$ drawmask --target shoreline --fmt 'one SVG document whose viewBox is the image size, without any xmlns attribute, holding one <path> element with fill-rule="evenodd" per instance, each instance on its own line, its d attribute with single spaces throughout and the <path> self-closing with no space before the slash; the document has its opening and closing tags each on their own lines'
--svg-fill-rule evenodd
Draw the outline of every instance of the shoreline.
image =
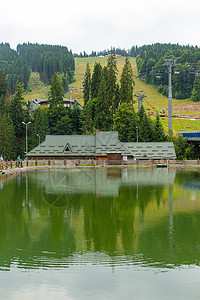
<svg viewBox="0 0 200 300">
<path fill-rule="evenodd" d="M 200 165 L 188 164 L 174 164 L 166 165 L 168 166 L 162 168 L 158 168 L 156 164 L 144 164 L 146 165 L 138 164 L 140 165 L 133 164 L 129 164 L 127 165 L 93 165 L 95 166 L 90 165 L 68 166 L 54 165 L 56 166 L 27 166 L 18 168 L 6 169 L 0 171 L 0 176 L 11 174 L 19 174 L 23 172 L 48 169 L 50 170 L 57 169 L 73 169 L 92 168 L 96 168 L 100 169 L 102 168 L 106 169 L 113 168 L 120 168 L 124 169 L 129 168 L 139 169 L 143 168 L 162 169 L 169 169 L 173 168 L 182 169 L 198 169 L 199 171 Z"/>
</svg>

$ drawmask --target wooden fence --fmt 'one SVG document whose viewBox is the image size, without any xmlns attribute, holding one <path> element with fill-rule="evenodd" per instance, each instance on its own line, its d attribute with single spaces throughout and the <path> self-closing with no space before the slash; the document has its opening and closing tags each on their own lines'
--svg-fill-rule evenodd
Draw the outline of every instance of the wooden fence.
<svg viewBox="0 0 200 300">
<path fill-rule="evenodd" d="M 39 159 L 33 160 L 21 160 L 20 168 L 23 167 L 40 167 L 44 166 L 55 167 L 64 167 L 89 166 L 108 166 L 109 164 L 108 160 L 93 160 L 95 159 L 83 160 L 78 159 L 76 160 L 65 160 L 67 159 L 59 160 L 52 159 L 48 158 L 50 159 L 37 160 Z M 133 160 L 121 161 L 121 165 L 132 165 L 137 167 L 141 166 L 156 166 L 159 164 L 164 164 L 168 166 L 190 166 L 200 166 L 200 161 L 199 159 L 195 160 L 156 160 L 149 159 L 144 160 L 136 159 L 137 160 Z M 2 163 L 0 163 L 0 172 L 4 169 L 6 169 L 19 168 L 17 159 L 16 161 L 10 160 L 12 161 L 5 161 Z"/>
</svg>

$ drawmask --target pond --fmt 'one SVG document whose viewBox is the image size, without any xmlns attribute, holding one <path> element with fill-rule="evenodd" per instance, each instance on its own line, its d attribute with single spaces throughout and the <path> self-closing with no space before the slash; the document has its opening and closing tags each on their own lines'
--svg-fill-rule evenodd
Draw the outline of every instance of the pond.
<svg viewBox="0 0 200 300">
<path fill-rule="evenodd" d="M 200 178 L 198 170 L 191 171 L 171 169 L 157 169 L 109 168 L 100 169 L 94 168 L 76 169 L 25 171 L 18 175 L 0 176 L 0 278 L 1 282 L 0 299 L 7 299 L 93 299 L 199 299 L 200 289 Z"/>
</svg>

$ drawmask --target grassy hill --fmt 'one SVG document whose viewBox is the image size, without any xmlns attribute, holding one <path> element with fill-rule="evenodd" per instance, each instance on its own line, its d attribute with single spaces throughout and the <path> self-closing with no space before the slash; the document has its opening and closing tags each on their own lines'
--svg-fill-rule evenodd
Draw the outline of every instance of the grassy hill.
<svg viewBox="0 0 200 300">
<path fill-rule="evenodd" d="M 153 112 L 154 114 L 162 109 L 168 110 L 168 98 L 162 95 L 152 86 L 148 85 L 144 82 L 137 78 L 138 72 L 137 73 L 136 58 L 130 58 L 131 63 L 134 75 L 135 86 L 134 91 L 135 92 L 143 90 L 146 96 L 143 103 L 145 109 L 148 109 L 148 112 Z M 180 118 L 173 118 L 173 129 L 177 131 L 182 129 L 189 130 L 200 130 L 200 120 L 191 120 L 194 116 L 195 111 L 195 117 L 199 116 L 200 119 L 200 109 L 195 108 L 194 111 L 190 111 L 189 107 L 191 107 L 191 105 L 186 106 L 185 111 L 183 111 L 183 106 L 191 102 L 188 100 L 179 100 L 173 99 L 173 115 L 174 113 Z M 84 75 L 87 63 L 89 63 L 91 68 L 91 72 L 92 74 L 95 62 L 99 62 L 103 66 L 107 66 L 107 57 L 90 57 L 88 58 L 75 58 L 75 63 L 76 67 L 75 78 L 76 81 L 70 86 L 74 88 L 73 91 L 72 97 L 78 101 L 83 106 L 83 95 L 81 91 Z M 25 94 L 24 95 L 25 100 L 34 100 L 35 98 L 44 99 L 48 97 L 49 86 L 45 86 L 39 79 L 39 75 L 36 73 L 32 73 L 30 78 L 29 85 L 30 92 Z M 125 61 L 125 57 L 117 57 L 118 76 L 118 80 L 120 80 L 121 73 Z M 166 129 L 166 132 L 168 129 L 168 118 L 162 118 L 162 122 Z M 137 101 L 137 97 L 133 97 L 136 102 L 134 104 L 135 111 L 137 112 L 138 106 Z M 65 94 L 65 98 L 70 98 L 69 92 Z"/>
</svg>

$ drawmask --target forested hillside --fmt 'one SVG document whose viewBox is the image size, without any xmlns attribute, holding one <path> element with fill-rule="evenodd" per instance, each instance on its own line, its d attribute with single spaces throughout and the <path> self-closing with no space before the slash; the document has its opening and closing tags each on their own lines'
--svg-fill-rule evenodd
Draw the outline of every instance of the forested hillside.
<svg viewBox="0 0 200 300">
<path fill-rule="evenodd" d="M 38 72 L 42 81 L 46 84 L 50 84 L 52 78 L 55 72 L 61 75 L 63 83 L 64 90 L 67 90 L 68 84 L 72 82 L 75 68 L 75 65 L 73 55 L 71 51 L 69 51 L 67 47 L 62 46 L 44 45 L 26 43 L 17 45 L 17 51 L 20 57 L 26 60 L 30 67 L 33 72 Z"/>
<path fill-rule="evenodd" d="M 17 82 L 21 82 L 23 85 L 25 90 L 27 87 L 30 75 L 30 68 L 27 62 L 17 54 L 17 52 L 11 49 L 9 44 L 7 43 L 1 43 L 0 46 L 0 71 L 2 71 L 4 75 L 6 83 L 8 87 L 11 94 L 13 94 L 15 90 Z"/>
<path fill-rule="evenodd" d="M 80 55 L 75 54 L 75 57 L 92 57 L 103 56 L 113 54 L 119 56 L 125 56 L 136 57 L 136 60 L 139 76 L 143 81 L 156 87 L 160 93 L 166 96 L 168 95 L 168 69 L 164 64 L 166 59 L 176 59 L 176 65 L 172 69 L 172 79 L 173 97 L 176 99 L 189 99 L 193 101 L 200 101 L 200 48 L 192 46 L 182 46 L 178 44 L 163 43 L 165 44 L 156 43 L 156 44 L 140 46 L 134 46 L 129 49 L 113 48 L 101 51 L 92 51 L 90 55 L 85 52 L 78 54 Z"/>
<path fill-rule="evenodd" d="M 164 65 L 166 59 L 170 59 L 174 58 L 176 61 L 176 65 L 172 69 L 172 83 L 173 97 L 177 99 L 182 99 L 191 98 L 192 101 L 200 101 L 200 95 L 198 91 L 200 87 L 200 50 L 198 47 L 186 46 L 181 46 L 177 44 L 155 44 L 141 47 L 140 52 L 136 59 L 139 74 L 140 78 L 148 83 L 156 86 L 159 92 L 165 95 L 169 94 L 168 93 L 168 69 L 166 65 Z"/>
</svg>

